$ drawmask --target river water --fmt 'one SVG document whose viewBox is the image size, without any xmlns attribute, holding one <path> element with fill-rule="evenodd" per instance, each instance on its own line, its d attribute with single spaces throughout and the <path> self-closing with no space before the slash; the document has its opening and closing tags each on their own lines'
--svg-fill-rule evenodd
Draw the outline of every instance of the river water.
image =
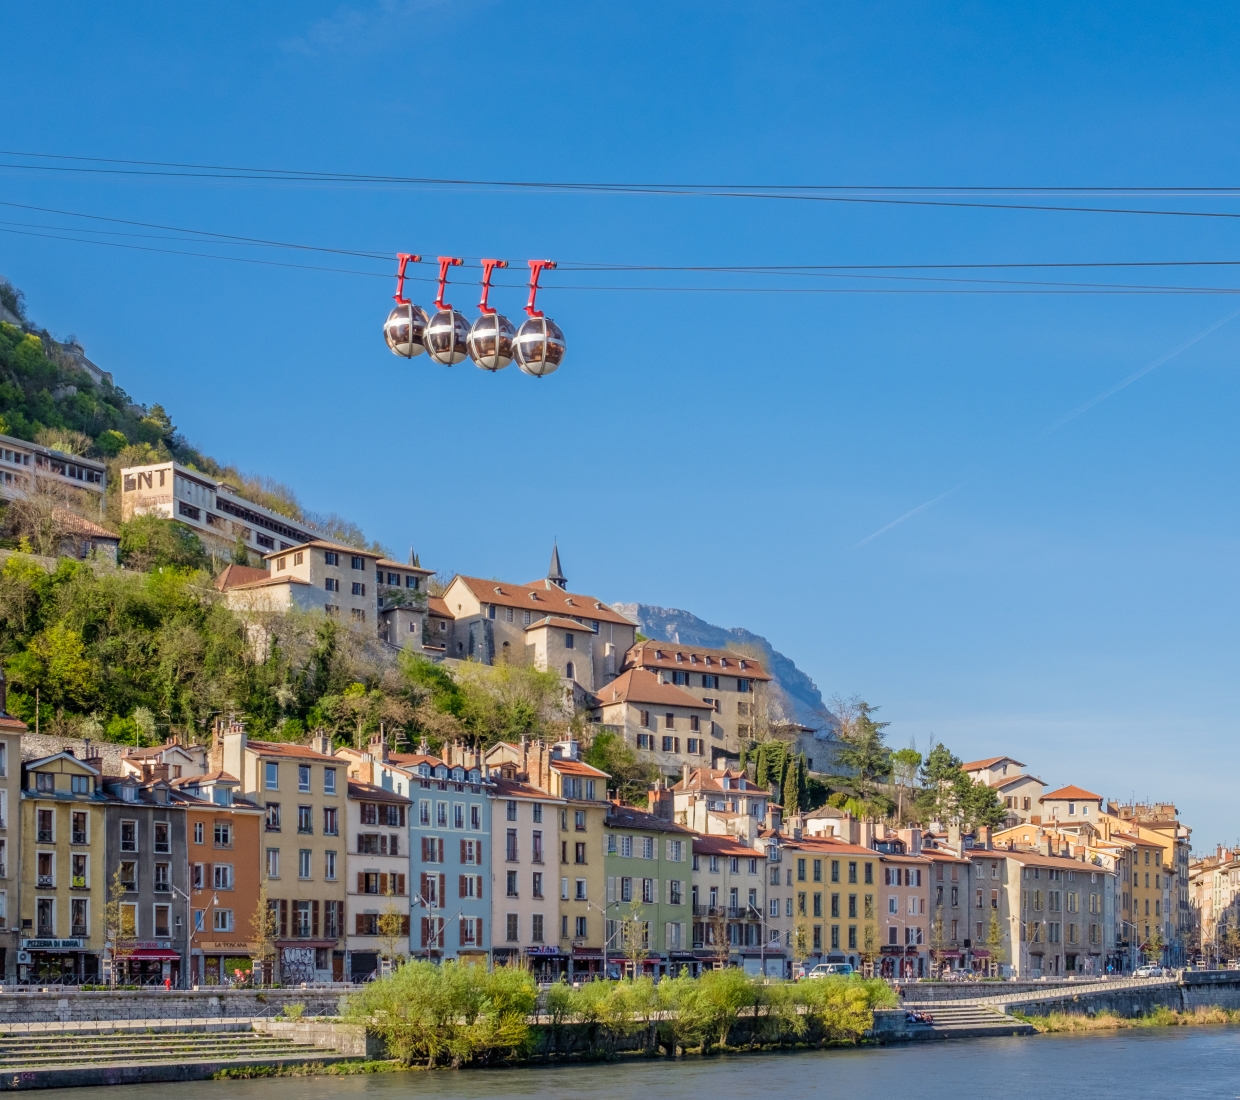
<svg viewBox="0 0 1240 1100">
<path fill-rule="evenodd" d="M 503 1100 L 535 1097 L 541 1100 L 598 1100 L 633 1097 L 643 1100 L 722 1100 L 726 1097 L 765 1097 L 794 1100 L 820 1096 L 856 1100 L 958 1100 L 962 1097 L 986 1097 L 998 1100 L 1042 1100 L 1056 1096 L 1093 1100 L 1216 1098 L 1235 1100 L 1240 1094 L 1240 1027 L 1173 1027 L 1169 1028 L 940 1042 L 886 1047 L 741 1056 L 573 1065 L 563 1067 L 397 1073 L 346 1077 L 290 1078 L 120 1086 L 109 1089 L 106 1100 L 155 1100 L 174 1091 L 178 1100 L 396 1100 L 449 1097 L 453 1100 Z M 55 1100 L 99 1100 L 98 1089 L 74 1089 L 55 1092 Z"/>
</svg>

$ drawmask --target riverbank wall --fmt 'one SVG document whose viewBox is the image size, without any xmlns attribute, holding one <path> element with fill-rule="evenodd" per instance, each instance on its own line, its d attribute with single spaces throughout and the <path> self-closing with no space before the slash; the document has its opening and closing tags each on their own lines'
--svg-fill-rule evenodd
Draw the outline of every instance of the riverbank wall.
<svg viewBox="0 0 1240 1100">
<path fill-rule="evenodd" d="M 272 1017 L 281 1014 L 288 1006 L 301 1004 L 305 1016 L 335 1016 L 340 1014 L 344 999 L 353 991 L 351 987 L 320 989 L 287 988 L 262 990 L 221 988 L 196 990 L 115 990 L 97 991 L 59 990 L 53 987 L 47 991 L 0 992 L 0 1032 L 10 1025 L 94 1022 L 121 1022 L 132 1020 L 224 1019 Z"/>
</svg>

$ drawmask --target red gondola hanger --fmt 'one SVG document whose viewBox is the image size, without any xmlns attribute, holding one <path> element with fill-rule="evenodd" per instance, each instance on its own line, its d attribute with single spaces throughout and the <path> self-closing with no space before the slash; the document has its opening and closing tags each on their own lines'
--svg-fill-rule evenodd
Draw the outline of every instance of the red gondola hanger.
<svg viewBox="0 0 1240 1100">
<path fill-rule="evenodd" d="M 399 304 L 409 304 L 409 300 L 403 296 L 403 291 L 407 267 L 410 262 L 417 263 L 421 262 L 422 256 L 415 254 L 397 253 L 398 262 L 397 289 L 393 299 Z"/>
<path fill-rule="evenodd" d="M 508 269 L 508 261 L 504 260 L 483 258 L 481 262 L 483 268 L 482 293 L 479 305 L 480 312 L 484 314 L 492 314 L 496 312 L 488 303 L 492 276 L 495 269 Z"/>
<path fill-rule="evenodd" d="M 531 270 L 531 276 L 528 286 L 530 291 L 529 298 L 525 311 L 529 317 L 542 317 L 543 313 L 535 308 L 536 297 L 539 289 L 539 279 L 543 269 L 555 269 L 557 266 L 556 262 L 548 260 L 531 260 L 527 263 Z"/>
<path fill-rule="evenodd" d="M 452 310 L 452 306 L 443 301 L 447 280 L 447 274 L 449 267 L 462 265 L 463 259 L 441 256 L 438 258 L 439 266 L 438 293 L 434 303 L 438 310 Z"/>
</svg>

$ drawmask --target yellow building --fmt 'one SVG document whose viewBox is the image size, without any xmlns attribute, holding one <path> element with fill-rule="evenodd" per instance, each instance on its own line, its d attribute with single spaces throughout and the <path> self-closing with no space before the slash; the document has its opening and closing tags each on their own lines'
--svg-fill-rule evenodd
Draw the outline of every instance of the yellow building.
<svg viewBox="0 0 1240 1100">
<path fill-rule="evenodd" d="M 315 735 L 310 746 L 249 740 L 243 729 L 224 730 L 215 751 L 223 771 L 240 779 L 242 795 L 265 809 L 262 837 L 261 873 L 275 922 L 278 976 L 282 982 L 345 980 L 346 824 L 347 761 L 332 757 L 329 737 Z"/>
<path fill-rule="evenodd" d="M 7 937 L 10 932 L 20 933 L 19 879 L 21 824 L 20 800 L 21 796 L 21 738 L 26 729 L 25 723 L 8 715 L 6 709 L 6 683 L 0 671 L 0 977 L 9 981 L 16 977 L 16 952 Z"/>
<path fill-rule="evenodd" d="M 65 751 L 23 764 L 20 803 L 20 934 L 17 971 L 20 980 L 39 980 L 72 973 L 79 983 L 100 978 L 105 951 L 104 910 L 108 897 L 105 857 L 105 815 L 108 802 L 100 783 L 102 769 Z"/>
</svg>

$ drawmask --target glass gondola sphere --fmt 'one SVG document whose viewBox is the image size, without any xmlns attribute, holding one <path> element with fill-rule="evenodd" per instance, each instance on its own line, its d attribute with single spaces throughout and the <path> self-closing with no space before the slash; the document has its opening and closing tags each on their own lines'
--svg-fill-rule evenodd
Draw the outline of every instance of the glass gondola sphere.
<svg viewBox="0 0 1240 1100">
<path fill-rule="evenodd" d="M 481 314 L 474 323 L 468 335 L 467 344 L 469 356 L 479 368 L 492 372 L 504 369 L 513 361 L 513 345 L 516 329 L 507 318 L 497 313 Z"/>
<path fill-rule="evenodd" d="M 566 349 L 565 339 L 562 331 L 554 321 L 546 317 L 531 317 L 524 322 L 517 331 L 514 343 L 514 356 L 521 371 L 532 376 L 540 377 L 554 372 L 562 364 Z"/>
<path fill-rule="evenodd" d="M 462 362 L 467 356 L 467 344 L 470 328 L 467 318 L 461 313 L 453 309 L 444 309 L 436 312 L 427 323 L 423 338 L 425 348 L 430 358 L 437 363 L 450 366 Z"/>
<path fill-rule="evenodd" d="M 427 324 L 427 315 L 421 308 L 412 302 L 398 303 L 388 316 L 384 326 L 384 338 L 390 350 L 396 355 L 407 358 L 412 358 L 422 353 L 424 331 Z"/>
</svg>

